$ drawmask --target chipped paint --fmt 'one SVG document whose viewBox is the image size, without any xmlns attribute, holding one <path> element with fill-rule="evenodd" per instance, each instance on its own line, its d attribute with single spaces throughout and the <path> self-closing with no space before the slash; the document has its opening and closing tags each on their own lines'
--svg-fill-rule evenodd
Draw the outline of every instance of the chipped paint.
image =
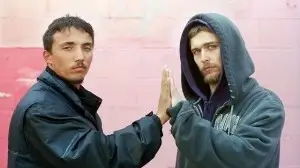
<svg viewBox="0 0 300 168">
<path fill-rule="evenodd" d="M 23 67 L 19 69 L 18 68 L 17 73 L 24 78 L 35 78 L 40 74 L 40 70 L 38 70 L 28 67 Z"/>
<path fill-rule="evenodd" d="M 18 82 L 28 87 L 32 86 L 36 81 L 36 77 L 39 75 L 40 71 L 37 70 L 29 67 L 23 67 L 19 69 L 18 68 L 17 72 L 20 77 L 16 80 Z"/>
<path fill-rule="evenodd" d="M 11 97 L 11 94 L 3 92 L 0 92 L 0 98 L 6 98 Z"/>
<path fill-rule="evenodd" d="M 294 0 L 286 0 L 286 6 L 290 9 L 296 9 L 298 4 L 298 1 Z"/>
<path fill-rule="evenodd" d="M 26 86 L 30 86 L 29 87 L 33 85 L 36 81 L 36 79 L 34 78 L 20 78 L 16 80 L 16 81 L 26 85 Z"/>
</svg>

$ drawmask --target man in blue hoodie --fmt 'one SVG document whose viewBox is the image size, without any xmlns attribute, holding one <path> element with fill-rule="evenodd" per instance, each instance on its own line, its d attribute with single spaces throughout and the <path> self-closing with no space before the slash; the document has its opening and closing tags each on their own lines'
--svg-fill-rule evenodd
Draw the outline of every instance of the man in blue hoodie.
<svg viewBox="0 0 300 168">
<path fill-rule="evenodd" d="M 170 124 L 172 125 L 171 132 L 176 142 L 178 148 L 176 168 L 279 168 L 280 143 L 280 139 L 284 122 L 284 109 L 283 104 L 278 96 L 271 91 L 261 86 L 254 78 L 250 77 L 254 72 L 254 66 L 241 35 L 238 29 L 229 19 L 222 15 L 213 13 L 206 13 L 193 16 L 188 22 L 182 33 L 180 44 L 180 54 L 182 74 L 182 88 L 186 101 L 179 96 L 178 92 L 173 83 L 171 88 L 172 92 L 172 106 L 168 112 L 171 117 Z"/>
</svg>

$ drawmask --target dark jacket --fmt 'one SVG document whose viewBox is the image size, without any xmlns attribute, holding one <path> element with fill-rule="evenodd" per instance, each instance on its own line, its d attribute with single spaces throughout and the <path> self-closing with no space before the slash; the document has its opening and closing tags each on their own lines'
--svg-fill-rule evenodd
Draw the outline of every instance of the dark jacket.
<svg viewBox="0 0 300 168">
<path fill-rule="evenodd" d="M 241 35 L 237 28 L 232 22 L 222 15 L 210 13 L 196 15 L 191 18 L 187 24 L 181 36 L 180 53 L 182 72 L 182 89 L 187 100 L 181 102 L 169 110 L 171 117 L 171 132 L 176 142 L 178 149 L 176 164 L 176 168 L 279 168 L 280 144 L 280 140 L 285 118 L 285 112 L 283 104 L 278 96 L 271 91 L 261 86 L 254 78 L 250 77 L 254 72 L 254 66 Z M 202 24 L 206 25 L 212 29 L 220 39 L 221 45 L 221 55 L 224 72 L 221 82 L 214 95 L 209 95 L 209 87 L 203 82 L 203 78 L 200 74 L 193 59 L 189 46 L 187 34 L 191 27 L 198 24 Z M 212 113 L 212 117 L 204 117 L 207 113 Z M 214 109 L 213 112 L 207 109 Z"/>
<path fill-rule="evenodd" d="M 100 98 L 82 87 L 77 93 L 74 89 L 56 75 L 46 70 L 38 78 L 38 82 L 32 86 L 32 87 L 21 100 L 17 106 L 12 117 L 9 130 L 8 159 L 8 168 L 94 168 L 139 168 L 151 161 L 161 146 L 162 126 L 158 117 L 150 113 L 144 117 L 134 122 L 125 128 L 117 131 L 110 135 L 103 134 L 101 120 L 97 114 L 97 110 L 102 102 Z"/>
</svg>

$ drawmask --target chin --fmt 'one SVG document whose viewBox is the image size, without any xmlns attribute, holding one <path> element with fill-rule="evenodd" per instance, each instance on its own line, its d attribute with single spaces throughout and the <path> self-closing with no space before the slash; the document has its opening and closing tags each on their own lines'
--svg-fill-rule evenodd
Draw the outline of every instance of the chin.
<svg viewBox="0 0 300 168">
<path fill-rule="evenodd" d="M 204 78 L 205 83 L 210 84 L 218 84 L 219 82 L 220 75 L 216 73 L 208 75 Z"/>
<path fill-rule="evenodd" d="M 78 78 L 76 79 L 68 79 L 68 82 L 72 84 L 82 84 L 84 80 L 84 78 Z"/>
</svg>

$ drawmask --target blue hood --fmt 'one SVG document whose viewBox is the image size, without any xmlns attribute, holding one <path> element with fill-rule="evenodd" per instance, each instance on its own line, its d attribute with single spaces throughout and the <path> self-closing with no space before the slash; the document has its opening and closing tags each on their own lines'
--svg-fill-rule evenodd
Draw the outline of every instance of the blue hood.
<svg viewBox="0 0 300 168">
<path fill-rule="evenodd" d="M 222 15 L 214 13 L 203 13 L 194 16 L 189 20 L 184 29 L 181 37 L 180 44 L 180 56 L 182 72 L 181 75 L 182 88 L 184 95 L 187 99 L 198 99 L 199 97 L 206 100 L 208 99 L 209 91 L 209 86 L 203 82 L 203 78 L 196 64 L 193 59 L 191 51 L 190 51 L 188 35 L 189 30 L 193 27 L 200 24 L 204 24 L 213 30 L 220 39 L 221 45 L 221 56 L 224 70 L 225 74 L 225 79 L 228 85 L 232 102 L 236 101 L 244 95 L 243 85 L 255 71 L 253 62 L 250 57 L 247 50 L 243 39 L 239 31 L 235 25 L 227 18 Z"/>
</svg>

